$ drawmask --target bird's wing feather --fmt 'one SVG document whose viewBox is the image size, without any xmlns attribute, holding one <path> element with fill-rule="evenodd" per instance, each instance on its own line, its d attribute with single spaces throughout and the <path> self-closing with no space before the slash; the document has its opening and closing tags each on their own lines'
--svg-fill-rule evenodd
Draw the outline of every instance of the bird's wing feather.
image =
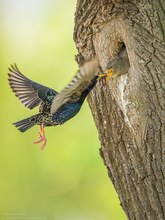
<svg viewBox="0 0 165 220">
<path fill-rule="evenodd" d="M 55 96 L 57 93 L 56 91 L 50 88 L 44 86 L 33 81 L 29 79 L 20 72 L 16 64 L 15 65 L 11 65 L 11 66 L 9 69 L 10 73 L 8 73 L 9 77 L 8 79 L 9 81 L 10 86 L 12 90 L 22 103 L 27 107 L 31 109 L 32 109 L 37 106 L 42 102 L 45 102 L 47 93 L 50 92 Z"/>
<path fill-rule="evenodd" d="M 76 103 L 76 99 L 79 99 L 83 90 L 89 85 L 91 81 L 95 76 L 98 72 L 98 59 L 96 56 L 95 58 L 88 62 L 84 64 L 73 78 L 69 84 L 59 93 L 53 101 L 52 105 L 51 106 L 51 114 L 55 113 L 62 105 L 66 103 L 71 99 L 75 101 Z"/>
</svg>

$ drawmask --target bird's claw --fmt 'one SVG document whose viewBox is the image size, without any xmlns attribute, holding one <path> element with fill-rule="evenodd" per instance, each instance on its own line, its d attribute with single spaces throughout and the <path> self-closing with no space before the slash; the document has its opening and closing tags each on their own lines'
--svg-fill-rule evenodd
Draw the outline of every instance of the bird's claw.
<svg viewBox="0 0 165 220">
<path fill-rule="evenodd" d="M 41 151 L 43 151 L 46 145 L 47 140 L 45 136 L 44 127 L 43 123 L 40 127 L 40 129 L 38 133 L 39 139 L 40 140 L 35 141 L 34 144 L 37 144 L 43 142 L 42 146 L 41 147 Z"/>
</svg>

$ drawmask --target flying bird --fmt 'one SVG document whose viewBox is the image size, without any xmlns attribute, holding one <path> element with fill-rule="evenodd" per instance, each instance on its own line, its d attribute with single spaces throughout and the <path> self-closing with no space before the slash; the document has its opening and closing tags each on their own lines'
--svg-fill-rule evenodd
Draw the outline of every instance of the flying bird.
<svg viewBox="0 0 165 220">
<path fill-rule="evenodd" d="M 36 144 L 42 142 L 41 150 L 43 150 L 45 146 L 47 141 L 45 136 L 44 127 L 47 126 L 53 126 L 60 125 L 64 123 L 76 115 L 79 111 L 86 97 L 93 88 L 99 79 L 103 77 L 107 76 L 107 73 L 99 73 L 98 67 L 99 67 L 98 59 L 96 57 L 88 62 L 84 64 L 73 78 L 69 84 L 59 93 L 53 89 L 50 88 L 37 83 L 31 80 L 22 74 L 18 68 L 16 64 L 11 66 L 9 69 L 9 84 L 12 90 L 22 103 L 27 107 L 31 109 L 39 105 L 39 113 L 37 114 L 17 122 L 13 123 L 19 131 L 24 132 L 29 129 L 35 125 L 40 125 L 40 129 L 38 133 L 39 137 L 39 140 L 34 142 Z"/>
</svg>

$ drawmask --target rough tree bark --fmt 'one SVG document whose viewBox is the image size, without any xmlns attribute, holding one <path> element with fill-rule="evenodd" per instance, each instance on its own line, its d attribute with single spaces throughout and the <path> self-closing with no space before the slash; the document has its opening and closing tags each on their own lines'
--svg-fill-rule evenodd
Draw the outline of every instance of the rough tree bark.
<svg viewBox="0 0 165 220">
<path fill-rule="evenodd" d="M 101 144 L 101 155 L 108 170 L 109 175 L 115 187 L 120 199 L 123 208 L 127 215 L 128 219 L 144 220 L 151 219 L 149 220 L 165 219 L 165 40 L 165 0 L 78 0 L 75 16 L 75 23 L 74 38 L 78 51 L 77 60 L 80 65 L 85 61 L 90 60 L 94 53 L 98 55 L 101 66 L 105 69 L 108 62 L 116 57 L 122 45 L 126 46 L 130 67 L 128 71 L 121 75 L 117 75 L 111 78 L 106 85 L 99 82 L 88 98 L 89 103 L 98 131 Z"/>
</svg>

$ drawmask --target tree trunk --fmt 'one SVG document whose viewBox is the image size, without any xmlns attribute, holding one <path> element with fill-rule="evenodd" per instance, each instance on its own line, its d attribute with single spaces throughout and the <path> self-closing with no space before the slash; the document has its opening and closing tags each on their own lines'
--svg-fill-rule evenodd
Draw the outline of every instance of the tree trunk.
<svg viewBox="0 0 165 220">
<path fill-rule="evenodd" d="M 78 0 L 75 17 L 75 23 L 74 38 L 78 51 L 77 60 L 80 65 L 87 60 L 89 60 L 96 54 L 98 55 L 102 68 L 105 69 L 108 63 L 119 55 L 121 48 L 125 46 L 128 56 L 126 59 L 130 66 L 129 70 L 121 72 L 121 74 L 114 74 L 106 84 L 100 81 L 87 98 L 98 130 L 101 146 L 100 152 L 108 171 L 110 177 L 120 198 L 121 204 L 129 219 L 144 220 L 151 219 L 149 220 L 165 219 L 165 41 L 165 0 L 102 0 L 98 1 L 92 0 Z"/>
</svg>

